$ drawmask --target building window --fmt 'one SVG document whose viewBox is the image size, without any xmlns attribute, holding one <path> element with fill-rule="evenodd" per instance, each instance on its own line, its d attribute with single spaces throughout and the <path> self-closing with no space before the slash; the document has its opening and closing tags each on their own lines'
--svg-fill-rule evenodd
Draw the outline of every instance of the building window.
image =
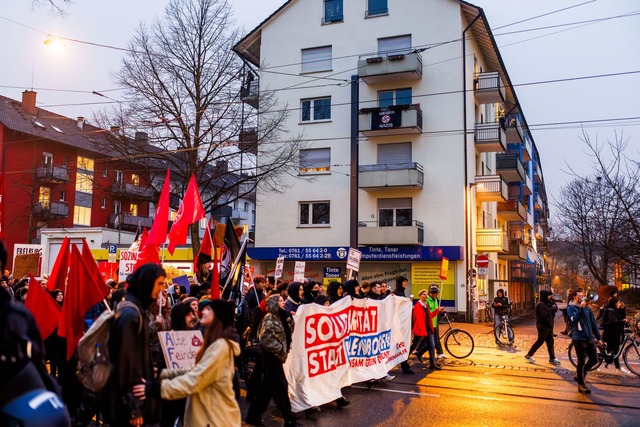
<svg viewBox="0 0 640 427">
<path fill-rule="evenodd" d="M 129 211 L 132 216 L 138 216 L 138 205 L 136 204 L 130 204 L 130 209 Z"/>
<path fill-rule="evenodd" d="M 206 229 L 208 224 L 208 220 L 205 215 L 205 218 L 202 218 L 199 222 L 199 228 L 204 230 Z"/>
<path fill-rule="evenodd" d="M 330 224 L 330 203 L 326 201 L 321 202 L 302 202 L 299 204 L 300 220 L 300 226 L 305 226 L 326 225 Z"/>
<path fill-rule="evenodd" d="M 51 196 L 51 192 L 50 188 L 46 187 L 40 187 L 39 190 L 39 200 L 38 198 L 39 203 L 43 209 L 48 209 L 50 208 Z"/>
<path fill-rule="evenodd" d="M 301 73 L 309 73 L 325 71 L 332 71 L 332 46 L 325 46 L 323 47 L 312 48 L 306 49 L 302 49 L 301 53 L 302 55 L 302 61 L 301 59 L 302 66 Z"/>
<path fill-rule="evenodd" d="M 335 22 L 343 22 L 343 0 L 324 0 L 324 16 L 322 22 L 323 24 Z"/>
<path fill-rule="evenodd" d="M 366 16 L 372 16 L 384 14 L 388 13 L 388 0 L 367 0 L 367 7 Z"/>
<path fill-rule="evenodd" d="M 66 190 L 61 190 L 60 192 L 60 196 L 59 200 L 62 201 L 66 201 Z"/>
<path fill-rule="evenodd" d="M 326 121 L 331 119 L 331 99 L 329 96 L 324 98 L 307 99 L 301 101 L 301 122 Z"/>
<path fill-rule="evenodd" d="M 140 182 L 140 178 L 138 174 L 132 174 L 132 184 L 135 186 L 139 186 Z"/>
<path fill-rule="evenodd" d="M 247 202 L 243 202 L 243 211 L 248 212 L 249 208 L 249 203 Z"/>
<path fill-rule="evenodd" d="M 92 194 L 93 177 L 89 174 L 81 172 L 77 172 L 76 180 L 76 184 L 75 188 L 77 192 Z"/>
<path fill-rule="evenodd" d="M 412 147 L 411 142 L 400 143 L 378 144 L 377 147 L 378 164 L 383 165 L 405 165 L 412 162 Z"/>
<path fill-rule="evenodd" d="M 404 36 L 399 36 L 383 38 L 378 39 L 378 54 L 381 56 L 398 55 L 407 54 L 411 52 L 411 35 L 402 35 Z"/>
<path fill-rule="evenodd" d="M 120 183 L 124 182 L 123 181 L 123 171 L 117 170 L 115 172 L 115 182 Z"/>
<path fill-rule="evenodd" d="M 44 152 L 43 153 L 43 165 L 53 165 L 53 155 L 52 153 Z"/>
<path fill-rule="evenodd" d="M 77 161 L 77 167 L 78 169 L 82 169 L 88 171 L 94 171 L 94 160 L 86 157 L 78 156 Z"/>
<path fill-rule="evenodd" d="M 105 197 L 104 196 L 101 200 L 101 207 L 102 209 L 106 209 L 107 203 L 107 201 Z"/>
<path fill-rule="evenodd" d="M 404 88 L 400 89 L 383 91 L 378 92 L 379 108 L 387 108 L 391 106 L 408 105 L 412 104 L 412 88 Z"/>
<path fill-rule="evenodd" d="M 112 212 L 116 215 L 119 215 L 121 212 L 121 203 L 119 200 L 115 200 L 113 203 L 114 211 Z"/>
<path fill-rule="evenodd" d="M 387 199 L 378 199 L 378 205 L 379 227 L 405 226 L 411 226 L 413 222 L 412 217 L 412 198 L 389 198 Z"/>
<path fill-rule="evenodd" d="M 91 222 L 91 208 L 75 205 L 74 208 L 74 217 L 73 224 L 76 225 L 86 226 L 90 226 Z"/>
<path fill-rule="evenodd" d="M 104 168 L 103 172 L 103 176 L 104 178 L 108 178 L 108 168 Z"/>
<path fill-rule="evenodd" d="M 304 174 L 326 172 L 330 172 L 330 148 L 321 148 L 317 149 L 306 149 L 300 150 L 300 173 Z"/>
</svg>

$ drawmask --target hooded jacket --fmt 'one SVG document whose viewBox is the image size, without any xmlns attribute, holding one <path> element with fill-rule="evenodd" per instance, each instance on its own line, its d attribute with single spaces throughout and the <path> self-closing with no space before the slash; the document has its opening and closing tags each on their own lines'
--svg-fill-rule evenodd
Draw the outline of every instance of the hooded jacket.
<svg viewBox="0 0 640 427">
<path fill-rule="evenodd" d="M 570 321 L 572 325 L 572 340 L 581 340 L 588 341 L 594 338 L 600 341 L 600 335 L 595 317 L 592 311 L 588 305 L 583 308 L 578 304 L 571 300 L 568 305 L 567 312 Z"/>
<path fill-rule="evenodd" d="M 549 304 L 549 298 L 552 293 L 543 289 L 540 293 L 540 300 L 536 306 L 536 328 L 540 330 L 553 330 L 554 320 L 553 322 L 554 313 L 551 308 Z"/>
<path fill-rule="evenodd" d="M 342 285 L 340 282 L 336 281 L 331 281 L 328 286 L 327 293 L 328 294 L 330 303 L 332 304 L 342 298 L 342 297 L 338 295 L 338 292 Z"/>
<path fill-rule="evenodd" d="M 299 291 L 302 283 L 298 282 L 294 282 L 289 285 L 287 289 L 288 297 L 285 303 L 285 308 L 284 308 L 287 313 L 291 313 L 291 312 L 295 313 L 302 302 L 299 296 Z"/>
<path fill-rule="evenodd" d="M 267 313 L 262 321 L 259 331 L 258 337 L 262 346 L 263 350 L 272 353 L 283 363 L 286 361 L 289 350 L 290 350 L 285 328 L 280 314 L 280 310 L 278 305 L 279 295 L 274 295 L 267 299 Z M 293 333 L 293 321 L 290 316 L 287 316 L 288 327 L 291 334 Z"/>
<path fill-rule="evenodd" d="M 199 362 L 190 370 L 163 370 L 160 376 L 161 382 L 161 397 L 166 400 L 173 400 L 187 398 L 184 419 L 184 426 L 241 426 L 241 416 L 239 407 L 234 394 L 232 382 L 235 370 L 234 363 L 234 357 L 240 356 L 240 347 L 238 343 L 232 340 L 221 338 L 211 344 L 204 352 Z"/>
</svg>

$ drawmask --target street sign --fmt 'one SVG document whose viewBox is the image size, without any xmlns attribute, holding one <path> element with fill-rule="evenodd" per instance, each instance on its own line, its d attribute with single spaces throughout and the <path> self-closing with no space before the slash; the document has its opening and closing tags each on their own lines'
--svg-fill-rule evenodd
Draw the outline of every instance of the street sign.
<svg viewBox="0 0 640 427">
<path fill-rule="evenodd" d="M 478 275 L 481 276 L 486 276 L 488 273 L 488 268 L 479 267 L 478 270 Z"/>
<path fill-rule="evenodd" d="M 349 250 L 347 258 L 347 269 L 349 269 L 355 271 L 359 271 L 359 266 L 362 254 L 362 252 L 358 250 L 353 248 L 349 248 Z"/>
<path fill-rule="evenodd" d="M 117 252 L 117 245 L 113 244 L 109 244 L 108 247 L 108 254 L 116 254 Z"/>
<path fill-rule="evenodd" d="M 476 267 L 479 269 L 484 268 L 488 268 L 489 264 L 489 259 L 487 255 L 481 254 L 476 256 Z"/>
<path fill-rule="evenodd" d="M 283 256 L 282 256 L 277 258 L 274 276 L 275 279 L 282 277 L 283 268 L 284 264 L 285 257 Z"/>
</svg>

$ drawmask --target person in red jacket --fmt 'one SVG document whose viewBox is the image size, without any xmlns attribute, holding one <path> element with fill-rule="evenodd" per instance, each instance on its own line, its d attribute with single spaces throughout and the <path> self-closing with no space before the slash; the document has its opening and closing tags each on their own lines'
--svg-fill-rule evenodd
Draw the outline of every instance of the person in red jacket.
<svg viewBox="0 0 640 427">
<path fill-rule="evenodd" d="M 419 291 L 419 301 L 414 305 L 413 312 L 413 331 L 414 339 L 410 348 L 410 354 L 416 349 L 416 356 L 421 363 L 423 363 L 422 356 L 426 347 L 428 347 L 430 362 L 429 368 L 433 370 L 441 370 L 442 368 L 436 364 L 435 357 L 435 345 L 434 336 L 433 317 L 437 316 L 438 312 L 431 312 L 427 304 L 428 292 L 425 288 Z M 427 345 L 422 345 L 425 340 Z"/>
</svg>

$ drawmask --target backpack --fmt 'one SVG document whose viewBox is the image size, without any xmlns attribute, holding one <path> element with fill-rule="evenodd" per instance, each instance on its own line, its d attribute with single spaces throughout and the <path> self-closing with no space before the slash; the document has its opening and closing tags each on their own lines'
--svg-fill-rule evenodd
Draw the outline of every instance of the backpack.
<svg viewBox="0 0 640 427">
<path fill-rule="evenodd" d="M 607 308 L 606 305 L 604 306 L 599 308 L 597 313 L 596 316 L 596 322 L 598 326 L 598 329 L 604 329 L 606 316 L 606 312 Z"/>
<path fill-rule="evenodd" d="M 142 316 L 139 309 L 134 303 L 127 301 L 119 302 L 115 311 L 106 310 L 93 322 L 91 326 L 80 340 L 77 347 L 77 356 L 78 362 L 76 375 L 81 384 L 86 388 L 95 393 L 100 393 L 106 384 L 112 370 L 113 365 L 110 361 L 108 345 L 112 324 L 123 308 L 128 307 L 135 309 L 140 319 L 140 328 L 138 332 L 142 332 Z"/>
</svg>

